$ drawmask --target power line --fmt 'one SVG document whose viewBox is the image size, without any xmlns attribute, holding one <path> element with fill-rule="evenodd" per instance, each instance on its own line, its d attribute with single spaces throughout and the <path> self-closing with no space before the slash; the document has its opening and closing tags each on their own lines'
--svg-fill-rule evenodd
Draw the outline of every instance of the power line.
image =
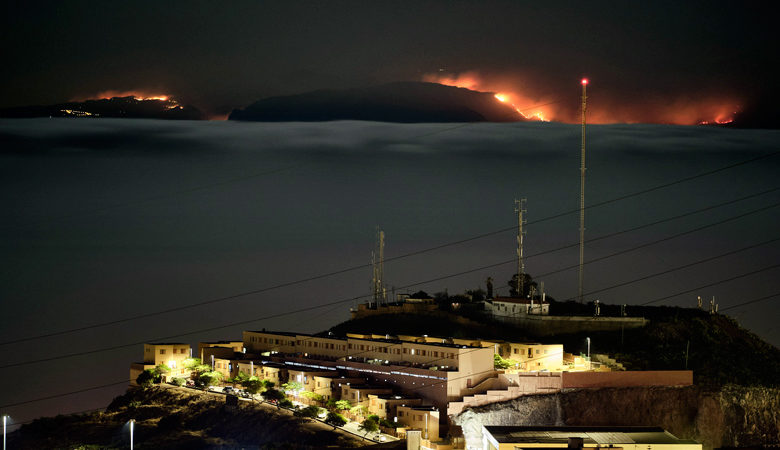
<svg viewBox="0 0 780 450">
<path fill-rule="evenodd" d="M 678 296 L 696 291 L 705 288 L 710 287 L 750 276 L 756 274 L 779 268 L 780 264 L 777 264 L 765 267 L 749 272 L 743 274 L 720 280 L 719 281 L 703 285 L 671 295 L 655 299 L 638 305 L 639 306 L 644 306 Z"/>
<path fill-rule="evenodd" d="M 132 380 L 122 380 L 122 381 L 101 385 L 39 398 L 5 405 L 0 405 L 0 408 L 7 408 L 71 395 L 127 383 L 132 382 Z M 744 302 L 720 310 L 725 311 L 742 306 L 778 297 L 780 297 L 780 293 L 776 293 L 770 295 Z M 702 287 L 707 287 L 747 276 L 766 270 L 780 266 L 779 264 L 766 269 L 763 269 L 734 277 L 729 279 L 707 285 Z M 494 371 L 489 369 L 488 371 L 471 374 L 446 380 L 444 382 L 473 376 Z M 441 381 L 426 385 L 422 385 L 416 388 L 408 388 L 409 391 L 413 391 L 441 383 Z M 688 293 L 699 288 L 692 289 L 694 290 L 683 291 L 663 298 L 665 299 Z M 96 409 L 71 413 L 69 414 L 76 414 L 97 411 L 105 408 Z M 348 356 L 355 356 L 371 352 L 372 350 L 366 350 Z M 428 361 L 428 363 L 446 359 L 446 356 Z M 486 347 L 479 347 L 471 350 L 467 353 L 480 350 Z M 658 299 L 642 304 L 643 305 L 659 301 L 661 299 Z M 303 341 L 307 341 L 315 338 L 318 336 L 311 336 Z M 401 343 L 395 343 L 388 346 L 388 348 L 397 345 Z M 17 423 L 17 425 L 33 422 L 32 421 Z"/>
<path fill-rule="evenodd" d="M 723 220 L 698 227 L 653 241 L 613 253 L 587 261 L 585 264 L 596 262 L 624 254 L 683 236 L 739 219 L 754 214 L 761 212 L 780 206 L 780 202 L 773 204 L 744 213 L 736 216 L 732 216 Z M 572 265 L 536 276 L 539 278 L 579 267 L 579 265 Z"/>
<path fill-rule="evenodd" d="M 0 369 L 15 367 L 69 358 L 140 345 L 153 341 L 163 341 L 186 336 L 252 323 L 318 309 L 370 297 L 371 293 L 363 295 L 335 301 L 319 305 L 307 307 L 263 317 L 245 320 L 197 330 L 125 344 L 56 356 L 2 365 Z M 780 267 L 779 264 L 707 285 L 698 287 L 691 290 L 654 300 L 640 305 L 640 306 L 656 302 L 706 287 L 720 284 L 757 273 Z M 399 287 L 402 289 L 458 276 L 463 274 L 470 273 L 487 268 L 509 263 L 515 260 L 504 262 L 439 277 L 425 281 L 417 282 Z"/>
<path fill-rule="evenodd" d="M 755 299 L 724 308 L 720 310 L 721 312 L 742 306 L 763 301 L 774 298 L 780 296 L 780 293 L 775 293 L 770 295 Z"/>
<path fill-rule="evenodd" d="M 26 404 L 38 402 L 71 395 L 90 391 L 114 386 L 121 384 L 126 384 L 130 382 L 130 380 L 124 380 L 116 382 L 101 385 L 68 392 L 41 397 L 35 399 L 0 405 L 0 409 L 18 406 Z"/>
<path fill-rule="evenodd" d="M 745 251 L 780 241 L 780 237 L 773 239 L 717 255 L 679 266 L 635 279 L 588 292 L 584 295 L 590 295 L 624 286 L 656 277 L 701 264 L 732 255 Z M 573 296 L 563 301 L 574 300 Z"/>
<path fill-rule="evenodd" d="M 57 336 L 147 318 L 212 304 L 219 303 L 243 297 L 262 293 L 282 288 L 326 278 L 364 268 L 369 267 L 371 264 L 363 264 L 318 275 L 240 293 L 189 304 L 104 322 L 76 327 L 70 329 L 0 342 L 0 346 Z M 594 238 L 588 239 L 588 243 L 612 237 L 688 216 L 770 193 L 780 190 L 780 186 L 753 194 L 693 211 L 632 228 Z M 471 241 L 515 229 L 514 227 L 495 231 L 421 250 L 385 259 L 385 261 L 394 261 Z M 570 244 L 552 250 L 530 255 L 527 258 L 562 250 L 578 245 Z M 534 224 L 567 214 L 563 213 L 529 222 Z M 540 275 L 545 276 L 571 269 L 571 266 L 560 270 Z M 503 262 L 483 268 L 488 268 L 503 264 Z M 590 206 L 593 207 L 598 206 L 607 202 Z M 569 213 L 580 211 L 573 210 Z"/>
<path fill-rule="evenodd" d="M 213 327 L 176 335 L 152 339 L 153 340 L 163 341 L 168 339 L 240 325 L 318 309 L 324 307 L 337 305 L 367 297 L 367 295 L 363 295 L 316 306 L 303 308 L 289 312 Z M 710 224 L 627 249 L 587 261 L 586 264 L 620 255 L 666 241 L 740 218 L 780 205 L 780 202 L 772 205 Z M 41 362 L 84 355 L 97 352 L 114 350 L 135 345 L 140 345 L 151 340 L 115 346 L 89 351 L 72 353 L 52 358 L 46 358 L 18 363 L 2 365 L 0 369 Z M 401 286 L 397 289 L 404 289 L 420 285 L 451 278 L 507 264 L 515 261 L 512 259 L 430 279 Z M 574 265 L 543 274 L 540 277 L 576 268 L 579 265 Z M 2 344 L 16 343 L 48 336 L 44 335 L 36 337 L 16 340 Z M 560 250 L 554 249 L 546 252 L 542 252 L 527 256 L 529 258 Z M 111 323 L 118 323 L 133 320 L 133 317 L 114 321 Z M 47 335 L 65 334 L 63 331 L 59 333 L 50 333 Z M 156 313 L 149 313 L 141 316 L 152 316 Z M 673 220 L 679 216 L 676 216 L 667 220 Z M 623 232 L 612 233 L 613 236 Z M 215 302 L 220 300 L 216 299 L 209 302 Z M 593 239 L 602 239 L 601 236 Z M 88 328 L 95 328 L 95 325 Z M 81 327 L 82 330 L 88 327 Z"/>
</svg>

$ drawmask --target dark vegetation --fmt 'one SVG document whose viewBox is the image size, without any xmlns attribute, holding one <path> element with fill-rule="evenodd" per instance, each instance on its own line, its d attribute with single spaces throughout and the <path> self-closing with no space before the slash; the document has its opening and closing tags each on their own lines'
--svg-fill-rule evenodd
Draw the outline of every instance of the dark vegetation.
<svg viewBox="0 0 780 450">
<path fill-rule="evenodd" d="M 37 419 L 12 435 L 9 448 L 35 449 L 50 448 L 129 448 L 129 429 L 127 424 L 130 419 L 135 419 L 135 445 L 139 448 L 192 449 L 209 448 L 294 448 L 349 447 L 360 445 L 359 441 L 334 433 L 325 426 L 318 429 L 305 426 L 309 419 L 282 414 L 241 401 L 237 410 L 225 407 L 225 397 L 156 387 L 145 389 L 131 389 L 125 394 L 114 399 L 105 412 Z"/>
<path fill-rule="evenodd" d="M 587 350 L 586 337 L 591 337 L 591 354 L 607 354 L 624 365 L 627 370 L 694 370 L 694 383 L 705 386 L 721 386 L 727 384 L 774 387 L 780 386 L 780 349 L 767 343 L 726 315 L 713 314 L 701 309 L 660 306 L 629 306 L 625 309 L 628 316 L 649 318 L 649 324 L 642 328 L 620 331 L 576 333 L 546 337 L 535 337 L 526 330 L 503 322 L 495 322 L 483 314 L 478 303 L 463 303 L 455 310 L 452 305 L 453 298 L 440 293 L 434 296 L 439 306 L 438 310 L 428 314 L 394 314 L 370 316 L 345 322 L 330 329 L 334 334 L 343 335 L 349 332 L 362 333 L 427 335 L 445 337 L 493 339 L 522 342 L 562 343 L 566 352 L 583 355 Z M 594 305 L 552 301 L 550 309 L 552 315 L 593 315 Z M 601 316 L 621 316 L 621 306 L 601 304 Z"/>
</svg>

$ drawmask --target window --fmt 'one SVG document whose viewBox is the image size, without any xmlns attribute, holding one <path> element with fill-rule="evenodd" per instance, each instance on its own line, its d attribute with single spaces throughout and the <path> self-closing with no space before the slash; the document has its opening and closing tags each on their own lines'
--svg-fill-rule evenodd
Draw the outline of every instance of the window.
<svg viewBox="0 0 780 450">
<path fill-rule="evenodd" d="M 165 354 L 166 350 L 165 352 L 165 349 L 160 349 L 160 352 L 158 352 L 162 355 Z"/>
<path fill-rule="evenodd" d="M 542 352 L 538 349 L 536 349 L 536 353 L 537 355 L 541 353 Z"/>
</svg>

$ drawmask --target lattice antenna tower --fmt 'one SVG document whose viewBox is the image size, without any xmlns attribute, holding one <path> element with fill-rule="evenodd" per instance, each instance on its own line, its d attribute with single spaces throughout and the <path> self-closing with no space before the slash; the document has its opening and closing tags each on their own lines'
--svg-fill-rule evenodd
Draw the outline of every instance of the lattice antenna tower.
<svg viewBox="0 0 780 450">
<path fill-rule="evenodd" d="M 523 253 L 523 247 L 525 231 L 523 227 L 527 221 L 523 218 L 526 211 L 525 206 L 527 199 L 523 198 L 519 200 L 515 199 L 515 211 L 518 215 L 517 240 L 517 290 L 518 296 L 522 298 L 524 295 L 524 287 L 525 271 Z"/>
<path fill-rule="evenodd" d="M 386 303 L 386 290 L 383 284 L 384 247 L 384 232 L 377 227 L 376 232 L 375 250 L 372 252 L 372 256 L 373 278 L 372 276 L 373 299 L 374 305 L 377 306 L 381 303 Z"/>
<path fill-rule="evenodd" d="M 586 99 L 587 101 L 586 88 L 589 81 L 585 78 L 581 79 L 582 89 L 582 108 L 581 143 L 581 164 L 580 173 L 581 177 L 580 210 L 580 225 L 579 230 L 580 234 L 579 253 L 578 297 L 579 303 L 583 302 L 584 263 L 584 245 L 585 223 L 585 178 L 586 168 L 585 164 L 586 146 Z"/>
</svg>

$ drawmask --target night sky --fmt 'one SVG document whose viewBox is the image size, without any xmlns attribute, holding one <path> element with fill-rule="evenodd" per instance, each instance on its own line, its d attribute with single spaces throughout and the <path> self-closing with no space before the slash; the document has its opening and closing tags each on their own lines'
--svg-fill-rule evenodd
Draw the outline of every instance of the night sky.
<svg viewBox="0 0 780 450">
<path fill-rule="evenodd" d="M 363 122 L 265 124 L 229 122 L 43 118 L 0 120 L 0 353 L 0 403 L 16 423 L 44 415 L 100 408 L 125 389 L 129 364 L 142 358 L 141 342 L 161 339 L 190 342 L 236 338 L 248 327 L 317 333 L 348 318 L 348 308 L 370 289 L 370 268 L 203 307 L 46 338 L 41 335 L 230 296 L 368 263 L 376 225 L 386 230 L 389 258 L 503 229 L 510 231 L 386 264 L 386 278 L 391 286 L 455 293 L 481 286 L 489 275 L 500 284 L 511 276 L 515 251 L 513 199 L 527 197 L 529 222 L 576 209 L 579 204 L 580 126 L 562 123 L 394 124 Z M 141 96 L 170 95 L 218 119 L 261 98 L 320 89 L 341 89 L 401 81 L 434 81 L 504 94 L 519 109 L 533 106 L 554 122 L 578 122 L 580 78 L 589 77 L 589 132 L 587 205 L 757 158 L 764 158 L 587 212 L 587 237 L 597 237 L 679 215 L 685 218 L 586 246 L 586 261 L 658 239 L 659 247 L 593 263 L 586 269 L 586 291 L 605 302 L 636 305 L 702 286 L 658 303 L 694 307 L 696 295 L 716 298 L 741 324 L 776 346 L 780 341 L 777 323 L 778 174 L 780 131 L 678 126 L 733 118 L 736 111 L 766 118 L 769 128 L 777 128 L 777 87 L 775 17 L 759 7 L 727 2 L 321 2 L 130 2 L 5 2 L 0 15 L 0 108 L 133 94 Z M 567 215 L 529 227 L 527 237 L 528 273 L 542 276 L 549 294 L 564 300 L 576 295 L 576 272 L 557 270 L 577 262 L 577 250 L 549 251 L 578 241 L 577 215 Z M 618 283 L 686 264 L 692 267 L 621 288 Z M 332 302 L 333 306 L 270 320 L 259 318 Z M 502 262 L 509 263 L 434 282 L 424 281 Z M 30 403 L 26 401 L 112 383 L 107 387 Z M 706 226 L 681 240 L 660 241 L 667 236 Z M 252 319 L 250 325 L 225 325 Z"/>
<path fill-rule="evenodd" d="M 301 1 L 279 2 L 136 2 L 35 1 L 5 3 L 2 18 L 3 68 L 0 85 L 0 107 L 53 103 L 129 92 L 174 95 L 182 102 L 195 105 L 214 118 L 224 118 L 227 113 L 263 97 L 326 88 L 343 88 L 398 81 L 477 78 L 476 89 L 514 93 L 519 108 L 556 101 L 547 111 L 554 120 L 576 121 L 578 104 L 568 99 L 581 76 L 589 76 L 598 98 L 591 106 L 592 119 L 601 122 L 644 122 L 688 124 L 703 120 L 726 119 L 736 111 L 763 111 L 775 95 L 777 30 L 763 7 L 732 2 L 477 2 L 454 1 L 340 2 Z"/>
</svg>

